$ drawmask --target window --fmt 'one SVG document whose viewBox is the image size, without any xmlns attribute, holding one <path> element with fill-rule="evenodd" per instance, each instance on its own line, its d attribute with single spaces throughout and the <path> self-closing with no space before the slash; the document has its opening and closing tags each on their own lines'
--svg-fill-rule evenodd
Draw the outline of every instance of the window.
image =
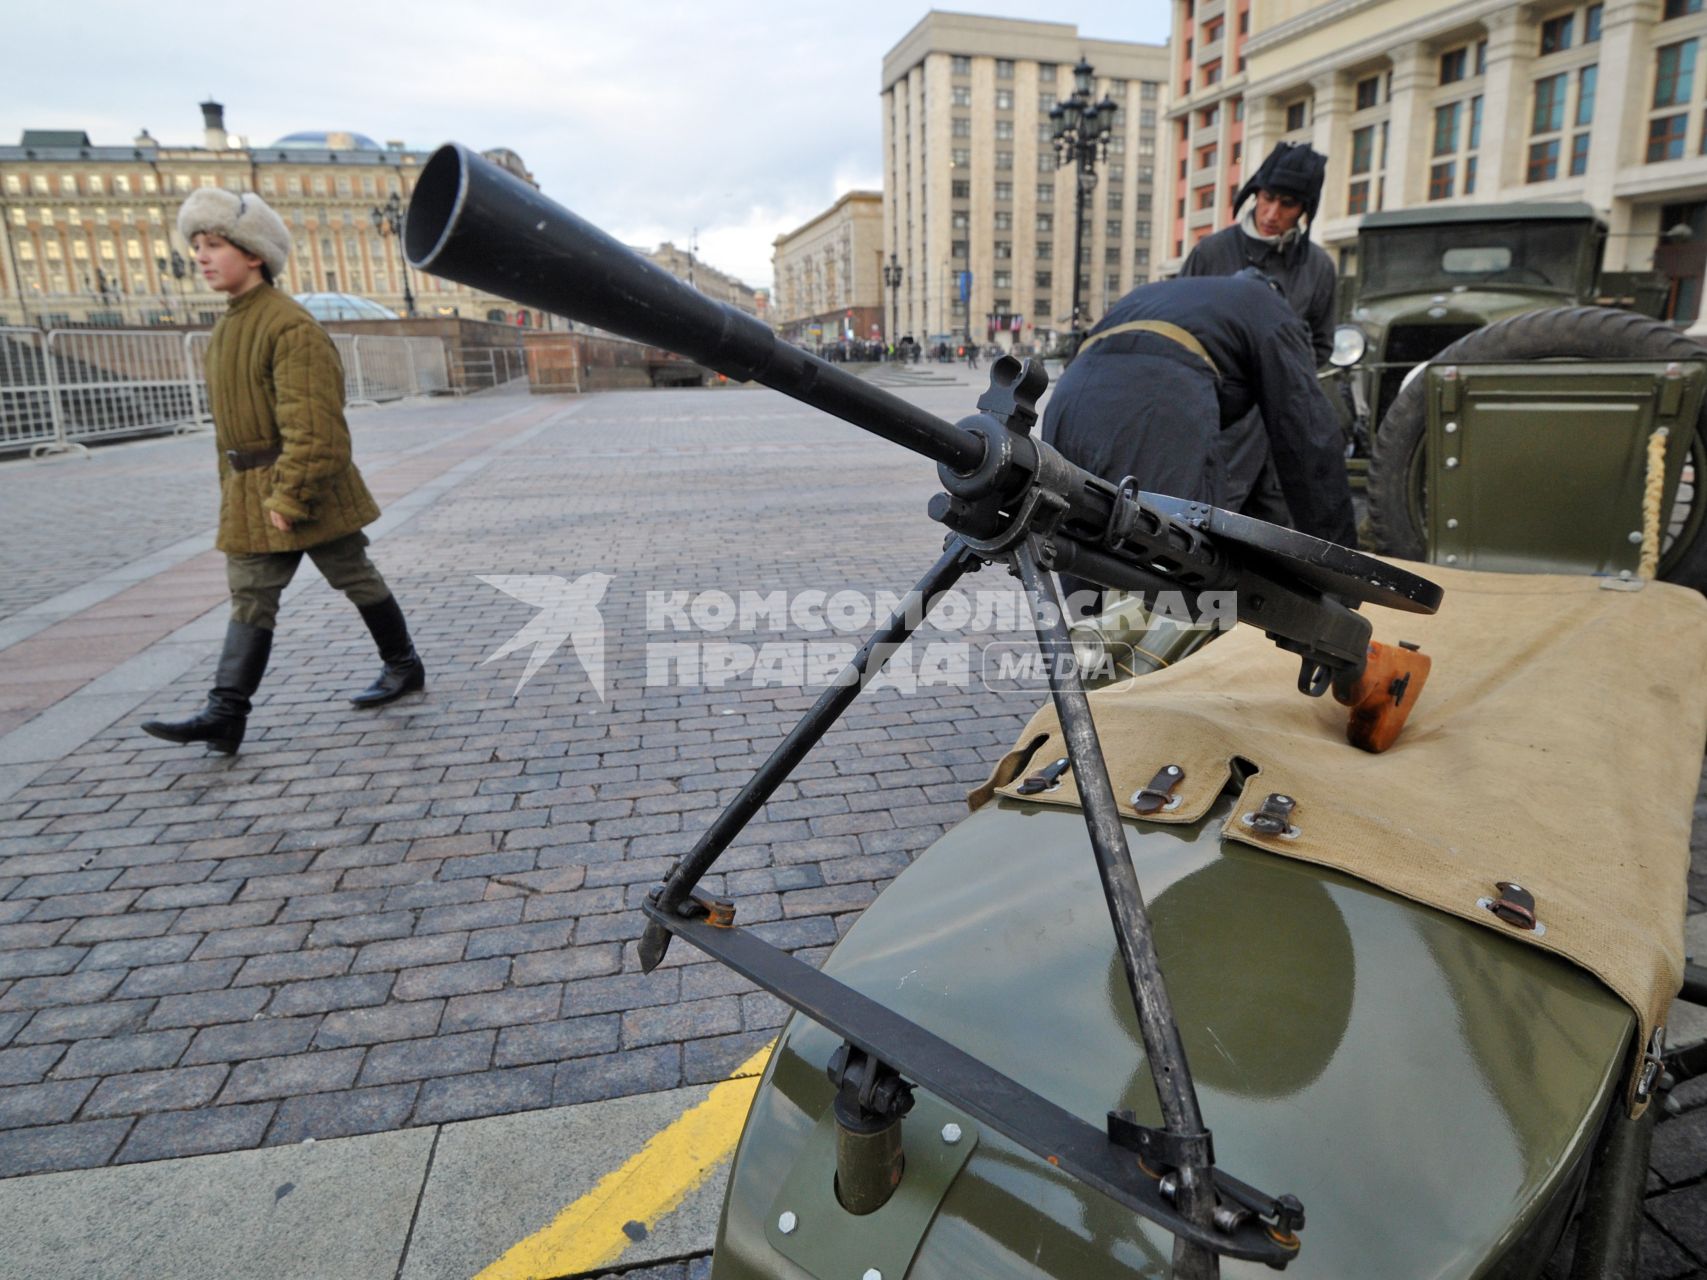
<svg viewBox="0 0 1707 1280">
<path fill-rule="evenodd" d="M 6 194 L 17 195 L 22 194 L 23 187 L 21 177 L 15 174 L 7 174 L 4 181 Z"/>
<path fill-rule="evenodd" d="M 951 196 L 955 199 L 970 199 L 970 181 L 965 179 L 954 179 L 951 183 Z"/>
<path fill-rule="evenodd" d="M 184 174 L 177 174 L 172 177 L 172 188 L 179 193 L 188 193 L 192 190 L 191 176 Z"/>
<path fill-rule="evenodd" d="M 1436 157 L 1455 154 L 1459 146 L 1459 129 L 1462 104 L 1455 102 L 1437 106 L 1434 115 L 1434 137 L 1432 155 Z"/>
<path fill-rule="evenodd" d="M 1205 21 L 1202 27 L 1202 42 L 1206 45 L 1219 41 L 1223 35 L 1224 17 L 1217 17 Z"/>
<path fill-rule="evenodd" d="M 31 189 L 35 194 L 45 195 L 49 194 L 49 186 L 47 176 L 40 174 L 34 174 L 31 178 Z"/>
<path fill-rule="evenodd" d="M 1116 273 L 1105 274 L 1105 289 L 1110 295 L 1119 293 L 1120 283 L 1120 276 Z"/>
<path fill-rule="evenodd" d="M 75 177 L 71 175 L 61 175 L 60 182 L 60 191 L 62 195 L 73 196 L 77 194 L 77 186 Z"/>
<path fill-rule="evenodd" d="M 1219 113 L 1219 106 L 1217 105 L 1199 111 L 1198 128 L 1209 128 L 1214 126 L 1218 123 Z"/>
<path fill-rule="evenodd" d="M 1012 270 L 995 270 L 993 274 L 993 287 L 1000 289 L 1010 289 L 1012 285 Z"/>
<path fill-rule="evenodd" d="M 999 141 L 1011 141 L 1014 136 L 1013 120 L 1001 119 L 995 122 L 995 138 Z"/>
<path fill-rule="evenodd" d="M 1037 156 L 1037 172 L 1042 173 L 1052 173 L 1058 166 L 1053 150 L 1040 150 Z"/>
<path fill-rule="evenodd" d="M 1039 204 L 1052 205 L 1055 197 L 1054 183 L 1038 183 L 1036 189 L 1036 199 Z"/>
<path fill-rule="evenodd" d="M 1105 265 L 1114 266 L 1120 266 L 1122 259 L 1122 255 L 1121 250 L 1117 247 L 1109 247 L 1105 249 Z"/>
<path fill-rule="evenodd" d="M 1035 250 L 1035 255 L 1038 260 L 1043 261 L 1047 261 L 1052 257 L 1053 251 L 1053 246 L 1052 241 L 1041 240 L 1036 243 Z"/>
<path fill-rule="evenodd" d="M 1678 43 L 1665 46 L 1658 50 L 1655 88 L 1652 106 L 1656 108 L 1688 103 L 1692 92 L 1697 40 L 1690 39 Z"/>
<path fill-rule="evenodd" d="M 994 185 L 994 198 L 999 201 L 1011 201 L 1013 197 L 1012 183 L 1008 181 L 996 181 Z"/>
<path fill-rule="evenodd" d="M 1703 12 L 1703 0 L 1666 0 L 1662 20 L 1667 20 Z"/>
<path fill-rule="evenodd" d="M 995 64 L 996 70 L 996 78 L 1013 80 L 1015 64 L 1011 59 L 997 59 Z"/>
<path fill-rule="evenodd" d="M 1157 101 L 1159 94 L 1159 82 L 1143 81 L 1141 85 L 1141 99 L 1145 101 Z"/>
<path fill-rule="evenodd" d="M 1285 130 L 1290 132 L 1302 129 L 1306 126 L 1306 104 L 1303 100 L 1288 105 L 1285 109 Z"/>
<path fill-rule="evenodd" d="M 1218 59 L 1205 64 L 1202 69 L 1200 78 L 1203 86 L 1212 86 L 1220 82 L 1222 75 L 1222 62 Z"/>
<path fill-rule="evenodd" d="M 1554 180 L 1558 175 L 1559 139 L 1553 139 L 1533 144 L 1529 148 L 1526 182 L 1531 183 Z"/>
<path fill-rule="evenodd" d="M 1572 42 L 1574 13 L 1566 13 L 1544 21 L 1541 26 L 1540 52 L 1542 56 L 1570 49 Z"/>
<path fill-rule="evenodd" d="M 99 175 L 90 175 L 87 180 L 89 194 L 97 195 L 101 195 L 105 193 L 104 179 Z"/>
<path fill-rule="evenodd" d="M 951 153 L 951 166 L 958 169 L 968 168 L 970 164 L 970 148 L 952 148 Z"/>
<path fill-rule="evenodd" d="M 969 118 L 957 117 L 952 119 L 951 128 L 951 136 L 959 138 L 969 138 L 971 134 L 971 122 Z"/>
<path fill-rule="evenodd" d="M 1559 130 L 1563 124 L 1567 81 L 1567 73 L 1560 73 L 1552 76 L 1545 77 L 1535 82 L 1534 110 L 1532 116 L 1532 134 L 1541 134 Z"/>
<path fill-rule="evenodd" d="M 961 55 L 953 55 L 951 62 L 951 72 L 955 75 L 969 75 L 971 71 L 971 60 L 969 56 Z"/>
<path fill-rule="evenodd" d="M 1036 223 L 1035 230 L 1042 233 L 1051 233 L 1053 229 L 1053 214 L 1048 212 L 1041 212 L 1036 215 Z"/>
<path fill-rule="evenodd" d="M 1577 105 L 1574 120 L 1575 126 L 1582 127 L 1590 125 L 1593 120 L 1597 81 L 1597 65 L 1592 64 L 1581 69 L 1578 74 L 1578 90 Z"/>
<path fill-rule="evenodd" d="M 956 107 L 971 107 L 971 89 L 967 86 L 952 86 L 951 91 L 951 104 Z"/>
<path fill-rule="evenodd" d="M 1439 84 L 1445 85 L 1462 80 L 1468 75 L 1469 53 L 1468 48 L 1459 48 L 1443 54 L 1440 59 Z"/>
<path fill-rule="evenodd" d="M 1119 212 L 1123 207 L 1123 193 L 1115 190 L 1109 190 L 1106 199 L 1106 206 L 1109 212 Z"/>
<path fill-rule="evenodd" d="M 1152 233 L 1152 224 L 1148 221 L 1141 221 L 1134 223 L 1135 235 L 1140 238 L 1148 238 Z"/>
<path fill-rule="evenodd" d="M 1034 287 L 1038 289 L 1047 289 L 1052 287 L 1052 271 L 1046 270 L 1037 270 L 1034 274 Z"/>
<path fill-rule="evenodd" d="M 1603 4 L 1596 3 L 1588 6 L 1584 14 L 1584 44 L 1594 43 L 1600 40 L 1603 12 Z"/>
<path fill-rule="evenodd" d="M 1453 197 L 1456 165 L 1453 161 L 1431 165 L 1430 178 L 1427 198 L 1432 201 Z"/>
<path fill-rule="evenodd" d="M 1218 147 L 1213 144 L 1199 149 L 1197 156 L 1197 168 L 1214 168 L 1218 158 Z"/>
<path fill-rule="evenodd" d="M 1485 74 L 1486 70 L 1487 40 L 1483 39 L 1475 44 L 1474 74 L 1478 76 Z"/>
<path fill-rule="evenodd" d="M 1352 142 L 1351 173 L 1355 175 L 1368 173 L 1373 169 L 1375 126 L 1367 126 L 1353 131 Z"/>
<path fill-rule="evenodd" d="M 1038 67 L 1038 79 L 1040 83 L 1055 83 L 1057 75 L 1056 63 L 1041 63 Z"/>
<path fill-rule="evenodd" d="M 1651 119 L 1645 161 L 1650 163 L 1681 158 L 1683 154 L 1687 117 L 1683 113 Z"/>
<path fill-rule="evenodd" d="M 1194 194 L 1194 209 L 1201 211 L 1213 208 L 1215 197 L 1215 190 L 1213 186 L 1206 186 L 1195 189 Z"/>
<path fill-rule="evenodd" d="M 969 230 L 970 215 L 965 211 L 954 211 L 951 216 L 951 228 L 956 231 Z"/>
<path fill-rule="evenodd" d="M 1569 165 L 1570 176 L 1582 176 L 1586 171 L 1589 153 L 1590 133 L 1584 132 L 1573 136 Z"/>
<path fill-rule="evenodd" d="M 1140 112 L 1140 127 L 1144 129 L 1152 129 L 1156 126 L 1157 120 L 1156 110 L 1152 108 L 1142 108 Z"/>
<path fill-rule="evenodd" d="M 1009 89 L 997 89 L 996 94 L 996 100 L 995 104 L 997 110 L 1013 110 L 1013 91 Z"/>
<path fill-rule="evenodd" d="M 1114 240 L 1118 240 L 1124 231 L 1120 219 L 1108 219 L 1105 223 L 1105 233 L 1108 239 Z"/>
<path fill-rule="evenodd" d="M 998 231 L 1007 231 L 1012 229 L 1013 221 L 1013 215 L 1011 211 L 999 211 L 994 214 L 994 229 Z"/>
<path fill-rule="evenodd" d="M 968 241 L 964 240 L 955 240 L 951 242 L 951 257 L 963 259 L 968 256 Z"/>
</svg>

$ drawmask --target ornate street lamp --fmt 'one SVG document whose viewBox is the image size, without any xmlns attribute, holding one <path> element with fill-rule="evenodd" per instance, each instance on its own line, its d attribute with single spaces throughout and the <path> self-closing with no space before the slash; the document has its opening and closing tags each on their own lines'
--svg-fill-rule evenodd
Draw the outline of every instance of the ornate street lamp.
<svg viewBox="0 0 1707 1280">
<path fill-rule="evenodd" d="M 408 317 L 414 318 L 416 314 L 414 298 L 410 287 L 407 266 L 403 253 L 401 240 L 404 218 L 404 212 L 399 194 L 394 191 L 383 206 L 373 208 L 370 212 L 370 218 L 377 233 L 384 235 L 388 232 L 397 244 L 406 313 Z"/>
<path fill-rule="evenodd" d="M 1052 137 L 1058 168 L 1072 166 L 1076 173 L 1073 278 L 1070 356 L 1076 353 L 1082 338 L 1081 270 L 1086 204 L 1097 183 L 1096 164 L 1107 159 L 1108 141 L 1118 104 L 1111 99 L 1093 102 L 1094 68 L 1082 57 L 1074 68 L 1074 93 L 1051 109 Z"/>
<path fill-rule="evenodd" d="M 891 292 L 891 323 L 889 337 L 889 345 L 893 349 L 897 341 L 898 319 L 898 291 L 905 277 L 905 269 L 899 262 L 896 254 L 892 252 L 888 265 L 883 268 L 883 281 Z"/>
</svg>

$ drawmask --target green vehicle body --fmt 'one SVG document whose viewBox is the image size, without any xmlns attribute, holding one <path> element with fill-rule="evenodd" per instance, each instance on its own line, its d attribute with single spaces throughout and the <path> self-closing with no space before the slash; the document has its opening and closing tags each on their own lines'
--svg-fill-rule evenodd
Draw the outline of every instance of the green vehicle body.
<svg viewBox="0 0 1707 1280">
<path fill-rule="evenodd" d="M 1217 1157 L 1256 1185 L 1286 1186 L 1309 1207 L 1304 1248 L 1288 1276 L 1533 1276 L 1540 1271 L 1572 1206 L 1603 1116 L 1621 1087 L 1634 1025 L 1628 1009 L 1590 976 L 1555 958 L 1335 872 L 1220 840 L 1230 795 L 1191 826 L 1125 823 Z M 923 854 L 863 914 L 825 963 L 825 970 L 1095 1124 L 1114 1105 L 1156 1124 L 1156 1102 L 1079 812 L 1002 799 L 970 816 Z M 861 1218 L 833 1206 L 835 1160 L 826 1065 L 839 1040 L 805 1018 L 794 1017 L 770 1060 L 735 1158 L 713 1260 L 714 1280 L 826 1280 L 878 1270 L 885 1278 L 1168 1276 L 1169 1237 L 962 1115 L 963 1166 L 949 1177 L 904 1179 L 888 1206 Z M 903 1123 L 910 1141 L 941 1146 L 942 1107 L 921 1107 Z M 1272 1275 L 1259 1264 L 1222 1260 L 1225 1277 Z M 786 1237 L 775 1225 L 786 1211 L 796 1216 Z"/>
</svg>

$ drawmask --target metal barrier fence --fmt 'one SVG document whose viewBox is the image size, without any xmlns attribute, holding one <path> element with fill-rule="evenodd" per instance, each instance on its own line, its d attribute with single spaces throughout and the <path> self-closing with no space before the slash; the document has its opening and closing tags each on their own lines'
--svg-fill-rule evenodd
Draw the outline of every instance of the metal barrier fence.
<svg viewBox="0 0 1707 1280">
<path fill-rule="evenodd" d="M 472 392 L 492 388 L 527 376 L 526 352 L 519 346 L 489 346 L 485 347 L 462 347 L 458 353 L 462 374 L 457 384 L 461 390 Z"/>
<path fill-rule="evenodd" d="M 210 419 L 205 366 L 209 335 L 88 329 L 42 331 L 31 328 L 0 328 L 0 452 L 27 449 L 33 454 L 82 450 L 85 442 L 137 434 L 194 428 Z M 445 391 L 451 383 L 443 345 L 438 339 L 339 335 L 333 337 L 345 367 L 346 401 L 367 403 Z"/>
</svg>

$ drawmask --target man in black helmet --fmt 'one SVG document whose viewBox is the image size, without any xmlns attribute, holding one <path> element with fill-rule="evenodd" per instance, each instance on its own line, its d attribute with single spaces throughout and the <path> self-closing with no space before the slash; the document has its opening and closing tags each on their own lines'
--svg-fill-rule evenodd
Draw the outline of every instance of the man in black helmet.
<svg viewBox="0 0 1707 1280">
<path fill-rule="evenodd" d="M 1252 266 L 1274 281 L 1293 310 L 1307 324 L 1316 367 L 1325 365 L 1332 350 L 1335 319 L 1336 272 L 1330 256 L 1308 236 L 1318 209 L 1327 159 L 1308 145 L 1279 143 L 1234 197 L 1235 223 L 1197 243 L 1182 265 L 1180 276 L 1226 276 Z M 1288 523 L 1287 505 L 1282 499 L 1260 421 L 1250 420 L 1232 424 L 1218 442 L 1231 483 L 1228 499 L 1236 510 L 1276 523 Z"/>
<path fill-rule="evenodd" d="M 1338 419 L 1317 382 L 1308 331 L 1270 280 L 1252 268 L 1228 278 L 1176 278 L 1141 286 L 1119 300 L 1087 336 L 1072 364 L 1056 383 L 1042 415 L 1041 438 L 1079 466 L 1113 482 L 1132 475 L 1140 489 L 1228 508 L 1236 482 L 1218 445 L 1224 428 L 1258 411 L 1257 428 L 1297 530 L 1355 548 L 1356 534 Z M 1069 595 L 1091 586 L 1063 575 Z M 1080 599 L 1074 614 L 1085 613 L 1087 602 Z"/>
</svg>

